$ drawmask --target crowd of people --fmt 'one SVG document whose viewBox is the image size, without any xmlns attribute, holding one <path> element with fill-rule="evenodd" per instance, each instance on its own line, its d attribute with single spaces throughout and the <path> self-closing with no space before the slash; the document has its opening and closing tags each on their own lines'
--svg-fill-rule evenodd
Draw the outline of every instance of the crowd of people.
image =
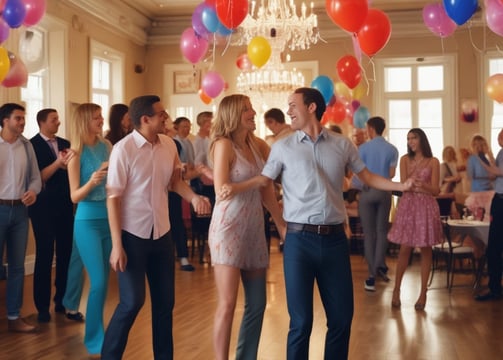
<svg viewBox="0 0 503 360">
<path fill-rule="evenodd" d="M 54 312 L 64 313 L 69 320 L 85 323 L 84 343 L 90 355 L 108 359 L 122 359 L 130 330 L 145 300 L 145 277 L 149 284 L 152 312 L 153 355 L 157 359 L 172 359 L 175 257 L 182 271 L 196 270 L 188 261 L 187 235 L 184 223 L 184 211 L 208 219 L 206 225 L 217 296 L 213 333 L 214 357 L 218 360 L 229 358 L 231 333 L 240 284 L 244 287 L 244 311 L 237 342 L 236 359 L 256 359 L 266 304 L 266 277 L 270 254 L 266 231 L 269 216 L 275 223 L 282 247 L 287 305 L 290 321 L 287 342 L 287 359 L 307 359 L 313 318 L 313 285 L 316 280 L 327 318 L 325 358 L 347 358 L 354 307 L 346 208 L 343 192 L 353 187 L 364 236 L 364 253 L 369 272 L 363 289 L 376 292 L 376 278 L 391 281 L 385 255 L 389 241 L 400 245 L 391 306 L 399 309 L 401 283 L 414 247 L 421 249 L 421 283 L 415 310 L 424 311 L 427 299 L 427 283 L 431 266 L 432 246 L 440 242 L 442 230 L 437 196 L 453 197 L 452 217 L 470 214 L 486 222 L 503 212 L 503 150 L 494 158 L 484 137 L 475 135 L 465 163 L 458 163 L 453 146 L 444 148 L 442 164 L 433 155 L 426 133 L 417 127 L 407 133 L 407 153 L 399 159 L 397 148 L 384 139 L 385 119 L 372 116 L 351 138 L 320 125 L 327 105 L 319 90 L 299 87 L 288 98 L 289 126 L 285 121 L 285 114 L 277 108 L 264 113 L 264 121 L 273 134 L 267 142 L 255 136 L 256 114 L 249 97 L 237 93 L 221 99 L 215 117 L 208 111 L 197 116 L 199 131 L 194 141 L 190 140 L 191 120 L 183 116 L 172 121 L 158 95 L 139 96 L 128 105 L 115 103 L 110 110 L 110 129 L 104 137 L 102 107 L 92 103 L 80 104 L 73 113 L 71 142 L 56 135 L 60 124 L 57 109 L 41 109 L 36 117 L 40 132 L 30 140 L 24 139 L 25 108 L 11 102 L 0 107 L 0 259 L 6 246 L 8 262 L 7 301 L 8 329 L 17 332 L 34 332 L 38 328 L 21 317 L 24 276 L 24 263 L 30 218 L 36 243 L 33 296 L 40 323 L 51 321 L 52 263 L 56 252 Z M 501 225 L 491 221 L 488 248 L 489 292 L 476 297 L 481 301 L 501 298 Z M 103 317 L 110 268 L 118 274 L 119 302 L 107 327 Z M 91 281 L 85 314 L 79 311 L 85 273 Z M 393 191 L 401 194 L 391 227 L 388 231 Z M 471 185 L 469 193 L 460 189 L 467 180 Z M 399 165 L 400 181 L 392 182 Z M 503 130 L 497 139 L 503 148 Z"/>
</svg>

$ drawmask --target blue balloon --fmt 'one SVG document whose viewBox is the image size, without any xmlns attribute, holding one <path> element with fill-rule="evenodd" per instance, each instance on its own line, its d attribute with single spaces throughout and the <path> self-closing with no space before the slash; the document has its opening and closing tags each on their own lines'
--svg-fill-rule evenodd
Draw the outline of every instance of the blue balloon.
<svg viewBox="0 0 503 360">
<path fill-rule="evenodd" d="M 365 128 L 367 120 L 370 118 L 370 114 L 369 110 L 365 107 L 361 106 L 354 112 L 353 117 L 353 125 L 357 128 L 361 129 Z"/>
<path fill-rule="evenodd" d="M 202 15 L 202 21 L 207 30 L 211 33 L 213 33 L 217 32 L 218 28 L 219 28 L 220 22 L 217 15 L 215 10 L 207 6 L 203 8 Z"/>
<path fill-rule="evenodd" d="M 443 0 L 444 7 L 447 14 L 457 25 L 461 25 L 468 21 L 476 11 L 478 7 L 478 0 Z"/>
<path fill-rule="evenodd" d="M 26 9 L 24 3 L 20 0 L 7 0 L 7 1 L 3 10 L 2 16 L 7 24 L 8 24 L 10 28 L 17 28 L 22 25 L 26 15 Z"/>
<path fill-rule="evenodd" d="M 219 27 L 218 25 L 217 33 L 222 36 L 227 36 L 231 35 L 233 31 L 225 26 L 219 22 Z"/>
<path fill-rule="evenodd" d="M 326 104 L 328 104 L 332 98 L 334 94 L 334 86 L 333 82 L 329 77 L 324 75 L 321 75 L 317 77 L 311 82 L 311 87 L 317 89 L 322 95 L 324 99 Z"/>
</svg>

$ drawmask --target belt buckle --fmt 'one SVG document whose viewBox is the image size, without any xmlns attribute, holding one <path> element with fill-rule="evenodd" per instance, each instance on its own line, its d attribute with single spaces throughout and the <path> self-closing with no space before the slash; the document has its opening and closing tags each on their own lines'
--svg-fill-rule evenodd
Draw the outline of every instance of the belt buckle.
<svg viewBox="0 0 503 360">
<path fill-rule="evenodd" d="M 327 226 L 321 225 L 317 225 L 317 234 L 320 235 L 328 235 L 329 233 L 329 227 Z"/>
</svg>

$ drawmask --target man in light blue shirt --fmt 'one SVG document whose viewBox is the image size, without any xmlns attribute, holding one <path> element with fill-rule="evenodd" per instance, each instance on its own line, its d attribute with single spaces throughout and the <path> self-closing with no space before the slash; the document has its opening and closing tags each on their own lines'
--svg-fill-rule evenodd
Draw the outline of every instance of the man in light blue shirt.
<svg viewBox="0 0 503 360">
<path fill-rule="evenodd" d="M 359 216 L 363 228 L 364 238 L 364 253 L 368 266 L 369 278 L 365 280 L 364 287 L 366 291 L 375 291 L 375 278 L 377 274 L 382 277 L 385 282 L 389 281 L 387 274 L 388 268 L 385 261 L 386 252 L 388 244 L 387 240 L 387 236 L 392 195 L 390 191 L 384 191 L 364 186 L 360 195 L 359 204 Z M 385 122 L 383 118 L 379 117 L 372 117 L 367 122 L 367 134 L 371 140 L 359 146 L 359 155 L 369 170 L 386 178 L 390 179 L 394 177 L 398 160 L 398 151 L 395 146 L 386 141 L 382 136 L 385 128 Z"/>
<path fill-rule="evenodd" d="M 316 279 L 327 318 L 327 329 L 324 359 L 347 359 L 353 310 L 353 288 L 348 244 L 343 225 L 346 215 L 342 192 L 342 187 L 346 165 L 366 184 L 390 191 L 394 190 L 403 191 L 411 187 L 410 180 L 404 184 L 396 183 L 370 172 L 358 156 L 358 151 L 348 138 L 323 128 L 320 122 L 326 107 L 323 97 L 318 90 L 310 88 L 298 88 L 288 99 L 288 112 L 294 133 L 274 143 L 262 174 L 271 181 L 281 175 L 283 188 L 284 218 L 287 223 L 287 233 L 284 248 L 284 269 L 288 309 L 290 316 L 290 325 L 287 348 L 287 360 L 308 359 L 310 337 L 313 319 L 313 287 Z"/>
</svg>

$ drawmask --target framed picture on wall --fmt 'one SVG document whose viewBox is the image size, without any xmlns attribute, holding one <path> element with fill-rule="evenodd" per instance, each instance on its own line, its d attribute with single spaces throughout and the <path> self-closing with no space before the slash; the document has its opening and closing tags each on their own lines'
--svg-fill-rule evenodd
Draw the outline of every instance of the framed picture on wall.
<svg viewBox="0 0 503 360">
<path fill-rule="evenodd" d="M 174 71 L 173 77 L 174 83 L 174 94 L 182 94 L 197 93 L 200 86 L 200 71 L 196 70 L 184 70 L 182 71 Z"/>
</svg>

